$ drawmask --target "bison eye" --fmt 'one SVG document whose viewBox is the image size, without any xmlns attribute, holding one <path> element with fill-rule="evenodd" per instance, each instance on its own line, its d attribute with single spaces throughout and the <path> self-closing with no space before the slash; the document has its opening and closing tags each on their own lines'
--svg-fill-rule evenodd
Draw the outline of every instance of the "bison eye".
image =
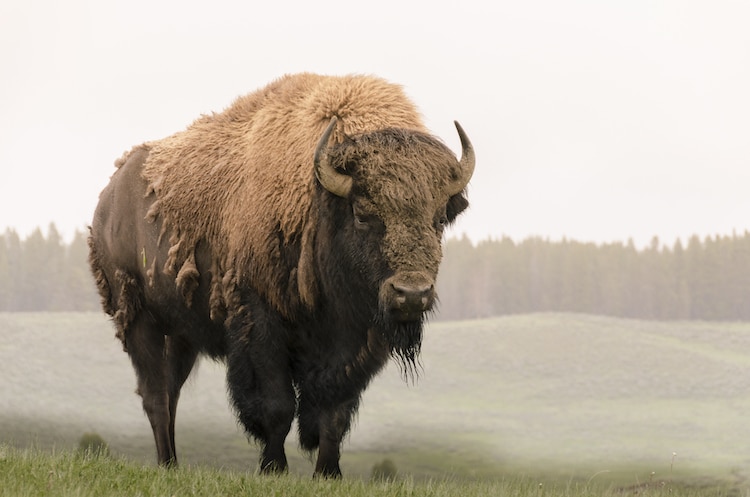
<svg viewBox="0 0 750 497">
<path fill-rule="evenodd" d="M 356 229 L 364 231 L 370 229 L 370 224 L 368 221 L 369 216 L 365 216 L 356 214 L 354 216 L 354 224 Z"/>
<path fill-rule="evenodd" d="M 353 210 L 354 226 L 358 231 L 367 231 L 382 228 L 382 221 L 376 215 L 367 213 L 367 212 L 354 206 Z"/>
<path fill-rule="evenodd" d="M 382 223 L 378 217 L 374 215 L 356 214 L 354 216 L 354 225 L 356 229 L 361 231 L 378 230 L 382 228 Z"/>
</svg>

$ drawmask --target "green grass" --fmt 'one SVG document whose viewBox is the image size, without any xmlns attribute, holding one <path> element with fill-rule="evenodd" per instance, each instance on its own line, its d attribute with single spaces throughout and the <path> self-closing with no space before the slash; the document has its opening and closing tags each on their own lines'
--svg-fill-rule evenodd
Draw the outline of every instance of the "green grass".
<svg viewBox="0 0 750 497">
<path fill-rule="evenodd" d="M 315 480 L 294 475 L 262 476 L 240 472 L 214 469 L 203 466 L 167 470 L 139 465 L 123 458 L 87 457 L 71 452 L 49 454 L 32 450 L 19 450 L 0 445 L 0 496 L 22 497 L 44 495 L 85 497 L 90 496 L 203 496 L 234 495 L 354 497 L 402 496 L 529 497 L 579 497 L 636 495 L 700 497 L 737 495 L 734 490 L 715 486 L 687 487 L 673 481 L 651 481 L 625 488 L 619 488 L 596 480 L 595 476 L 587 481 L 572 480 L 556 482 L 543 481 L 523 476 L 517 476 L 481 481 L 462 481 L 446 478 L 418 482 L 411 478 L 397 478 L 391 481 L 370 482 L 358 479 L 330 480 Z"/>
<path fill-rule="evenodd" d="M 592 480 L 604 488 L 626 488 L 654 481 L 670 481 L 676 485 L 726 485 L 740 493 L 750 489 L 750 445 L 743 442 L 750 405 L 750 323 L 653 322 L 568 314 L 540 314 L 471 321 L 431 324 L 426 331 L 423 352 L 423 373 L 415 384 L 404 383 L 396 367 L 389 367 L 366 391 L 357 421 L 343 449 L 342 467 L 347 481 L 367 481 L 374 465 L 391 458 L 402 476 L 415 485 L 427 482 L 542 482 L 545 488 Z M 149 427 L 134 391 L 135 376 L 107 318 L 97 313 L 0 313 L 0 444 L 21 449 L 33 446 L 44 453 L 74 451 L 84 432 L 102 435 L 115 461 L 127 460 L 142 472 L 154 467 L 154 446 Z M 177 451 L 184 469 L 250 476 L 256 471 L 258 451 L 242 434 L 227 403 L 223 366 L 205 360 L 183 390 L 177 421 Z M 288 441 L 291 477 L 307 482 L 314 468 L 308 455 L 298 451 L 294 432 Z"/>
</svg>

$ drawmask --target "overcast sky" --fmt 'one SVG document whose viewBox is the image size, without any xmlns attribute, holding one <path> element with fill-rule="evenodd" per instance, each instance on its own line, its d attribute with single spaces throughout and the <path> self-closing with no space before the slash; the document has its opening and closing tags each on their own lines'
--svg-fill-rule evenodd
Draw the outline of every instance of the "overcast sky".
<svg viewBox="0 0 750 497">
<path fill-rule="evenodd" d="M 601 242 L 633 240 L 643 246 L 655 235 L 668 244 L 691 235 L 744 233 L 750 222 L 750 1 L 573 0 L 422 2 L 404 0 L 299 2 L 157 1 L 28 0 L 0 2 L 0 232 L 11 226 L 23 236 L 53 221 L 66 238 L 90 222 L 99 193 L 114 170 L 113 161 L 133 145 L 181 130 L 201 114 L 224 109 L 238 96 L 254 90 L 284 74 L 305 71 L 333 74 L 372 73 L 403 85 L 422 112 L 430 129 L 457 152 L 461 150 L 451 121 L 459 120 L 475 144 L 478 163 L 469 191 L 471 207 L 452 232 L 468 234 L 474 241 L 506 235 L 518 240 L 531 236 Z"/>
</svg>

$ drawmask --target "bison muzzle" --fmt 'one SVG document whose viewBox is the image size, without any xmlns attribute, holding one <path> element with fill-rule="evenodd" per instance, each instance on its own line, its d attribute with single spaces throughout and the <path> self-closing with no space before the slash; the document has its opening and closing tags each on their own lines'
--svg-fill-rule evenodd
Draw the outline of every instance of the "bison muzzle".
<svg viewBox="0 0 750 497">
<path fill-rule="evenodd" d="M 417 111 L 399 87 L 374 77 L 302 74 L 286 76 L 238 100 L 223 112 L 201 117 L 181 133 L 135 147 L 116 162 L 117 169 L 101 196 L 91 227 L 89 260 L 105 310 L 113 319 L 117 334 L 135 369 L 139 393 L 155 439 L 159 464 L 176 465 L 175 418 L 180 391 L 200 355 L 226 361 L 228 392 L 241 425 L 261 444 L 261 472 L 287 470 L 284 442 L 296 417 L 302 449 L 318 452 L 315 475 L 340 476 L 340 448 L 366 386 L 392 356 L 412 372 L 420 352 L 424 321 L 437 302 L 435 283 L 442 254 L 441 241 L 444 229 L 469 205 L 464 193 L 475 166 L 474 150 L 463 128 L 455 123 L 462 146 L 461 160 L 426 130 Z"/>
</svg>

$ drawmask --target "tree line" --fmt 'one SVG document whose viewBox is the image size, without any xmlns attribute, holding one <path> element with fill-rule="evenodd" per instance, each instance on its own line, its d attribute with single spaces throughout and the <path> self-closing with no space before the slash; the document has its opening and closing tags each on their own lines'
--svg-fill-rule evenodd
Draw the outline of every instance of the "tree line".
<svg viewBox="0 0 750 497">
<path fill-rule="evenodd" d="M 678 240 L 671 246 L 663 246 L 656 237 L 646 249 L 637 249 L 632 242 L 600 244 L 530 238 L 517 243 L 507 238 L 485 240 L 474 245 L 467 237 L 448 239 L 444 246 L 444 257 L 438 280 L 439 308 L 437 319 L 469 319 L 501 315 L 551 311 L 585 313 L 644 319 L 750 320 L 750 231 L 740 235 L 690 238 L 685 245 Z M 100 309 L 99 300 L 87 262 L 88 250 L 85 233 L 77 231 L 69 243 L 65 243 L 53 223 L 45 234 L 39 228 L 23 240 L 13 229 L 0 234 L 0 311 L 92 311 Z"/>
<path fill-rule="evenodd" d="M 565 240 L 554 242 L 539 238 L 530 238 L 517 243 L 508 238 L 484 241 L 474 245 L 466 238 L 448 240 L 444 248 L 444 260 L 439 277 L 440 319 L 462 319 L 543 311 L 576 312 L 631 318 L 666 320 L 750 320 L 750 231 L 740 235 L 705 237 L 692 236 L 685 244 L 678 240 L 671 246 L 662 246 L 656 237 L 646 249 L 636 249 L 633 242 L 597 244 Z"/>
<path fill-rule="evenodd" d="M 7 230 L 0 237 L 0 311 L 87 311 L 100 309 L 99 300 L 87 261 L 88 254 L 87 235 L 80 231 L 76 232 L 71 242 L 65 243 L 54 224 L 50 224 L 46 237 L 39 228 L 22 240 L 14 230 Z"/>
</svg>

